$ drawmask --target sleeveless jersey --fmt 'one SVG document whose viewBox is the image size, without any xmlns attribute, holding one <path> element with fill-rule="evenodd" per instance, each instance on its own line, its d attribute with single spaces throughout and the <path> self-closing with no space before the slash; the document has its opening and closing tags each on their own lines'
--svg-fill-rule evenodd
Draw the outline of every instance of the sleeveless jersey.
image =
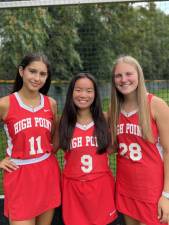
<svg viewBox="0 0 169 225">
<path fill-rule="evenodd" d="M 41 94 L 40 96 L 41 100 L 39 106 L 34 108 L 29 107 L 23 103 L 17 92 L 13 94 L 9 95 L 9 101 L 10 101 L 8 114 L 4 121 L 4 127 L 6 132 L 7 138 L 7 155 L 13 158 L 23 159 L 34 158 L 38 157 L 45 153 L 53 151 L 53 146 L 51 144 L 51 131 L 53 118 L 53 114 L 48 97 Z"/>
<path fill-rule="evenodd" d="M 155 121 L 151 117 L 151 122 L 152 132 L 155 142 L 156 143 L 152 143 L 142 138 L 142 133 L 141 128 L 138 124 L 138 112 L 133 112 L 129 113 L 121 112 L 117 129 L 118 150 L 117 163 L 117 183 L 116 181 L 117 188 L 117 192 L 125 196 L 143 201 L 150 202 L 157 202 L 161 194 L 163 188 L 164 172 L 162 156 L 162 148 L 159 142 L 158 129 Z M 148 98 L 149 105 L 150 104 L 152 97 L 149 93 Z"/>
<path fill-rule="evenodd" d="M 110 171 L 108 163 L 108 157 L 107 153 L 99 154 L 97 154 L 97 139 L 94 135 L 94 131 L 95 127 L 93 122 L 92 122 L 86 126 L 81 125 L 77 123 L 75 128 L 71 142 L 70 150 L 69 151 L 65 153 L 65 164 L 64 168 L 63 173 L 65 177 L 80 180 L 91 180 L 101 176 L 107 172 L 111 172 Z"/>
<path fill-rule="evenodd" d="M 108 153 L 97 154 L 98 145 L 96 136 L 94 134 L 95 127 L 93 122 L 92 122 L 86 126 L 81 125 L 77 123 L 73 133 L 73 137 L 71 141 L 71 145 L 69 151 L 65 153 L 65 166 L 63 171 L 62 188 L 62 212 L 65 225 L 89 225 L 93 224 L 98 225 L 103 225 L 108 224 L 116 219 L 117 213 L 115 208 L 114 197 L 114 177 L 113 177 L 108 164 Z"/>
</svg>

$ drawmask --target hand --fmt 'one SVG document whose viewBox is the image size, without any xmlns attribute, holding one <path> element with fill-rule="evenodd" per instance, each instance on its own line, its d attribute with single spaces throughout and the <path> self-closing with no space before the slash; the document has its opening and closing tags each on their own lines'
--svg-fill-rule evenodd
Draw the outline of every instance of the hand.
<svg viewBox="0 0 169 225">
<path fill-rule="evenodd" d="M 14 171 L 20 167 L 18 166 L 11 161 L 10 158 L 11 157 L 5 157 L 4 159 L 0 161 L 0 169 L 2 169 L 8 172 L 10 172 Z"/>
<path fill-rule="evenodd" d="M 158 203 L 158 219 L 159 219 L 161 223 L 167 223 L 169 225 L 169 199 L 168 199 L 163 196 L 161 196 Z"/>
</svg>

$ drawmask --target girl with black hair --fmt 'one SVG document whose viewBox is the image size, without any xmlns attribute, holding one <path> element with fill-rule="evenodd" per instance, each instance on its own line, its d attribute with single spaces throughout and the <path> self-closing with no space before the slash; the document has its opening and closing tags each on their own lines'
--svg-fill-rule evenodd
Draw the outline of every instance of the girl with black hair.
<svg viewBox="0 0 169 225">
<path fill-rule="evenodd" d="M 60 205 L 60 201 L 59 170 L 58 163 L 53 153 L 52 137 L 56 122 L 56 115 L 57 109 L 55 100 L 47 96 L 51 81 L 51 73 L 49 64 L 47 58 L 42 54 L 28 54 L 23 59 L 19 66 L 17 75 L 15 80 L 13 93 L 0 99 L 0 118 L 4 123 L 6 134 L 8 139 L 7 143 L 6 156 L 0 163 L 0 168 L 4 170 L 4 192 L 5 196 L 4 207 L 4 213 L 9 219 L 11 225 L 50 225 L 53 218 L 54 208 Z"/>
<path fill-rule="evenodd" d="M 99 93 L 94 77 L 88 73 L 80 73 L 72 79 L 68 88 L 65 106 L 61 118 L 59 128 L 59 138 L 60 146 L 65 152 L 65 164 L 63 172 L 63 184 L 62 182 L 63 200 L 62 204 L 63 210 L 63 217 L 65 225 L 89 225 L 93 224 L 98 225 L 105 225 L 110 223 L 115 220 L 117 216 L 114 204 L 114 179 L 108 164 L 108 149 L 111 144 L 111 136 L 108 125 L 102 111 Z"/>
</svg>

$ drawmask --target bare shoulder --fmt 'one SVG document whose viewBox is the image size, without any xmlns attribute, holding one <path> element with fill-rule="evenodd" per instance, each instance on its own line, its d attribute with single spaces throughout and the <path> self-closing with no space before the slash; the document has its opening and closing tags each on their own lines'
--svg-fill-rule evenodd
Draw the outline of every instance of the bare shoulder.
<svg viewBox="0 0 169 225">
<path fill-rule="evenodd" d="M 152 107 L 151 107 L 154 114 L 154 118 L 156 122 L 159 134 L 160 140 L 160 142 L 163 148 L 163 150 L 169 152 L 169 144 L 168 140 L 169 128 L 169 108 L 166 102 L 162 99 L 158 97 L 153 97 L 152 102 Z"/>
<path fill-rule="evenodd" d="M 56 105 L 56 100 L 53 98 L 48 96 L 51 106 L 52 104 L 55 105 Z"/>
<path fill-rule="evenodd" d="M 151 104 L 151 107 L 152 113 L 154 117 L 155 118 L 163 116 L 167 114 L 169 115 L 169 108 L 167 104 L 163 99 L 156 96 L 153 96 Z"/>
<path fill-rule="evenodd" d="M 1 120 L 5 118 L 8 112 L 9 106 L 9 96 L 5 96 L 5 97 L 0 98 L 0 118 Z"/>
</svg>

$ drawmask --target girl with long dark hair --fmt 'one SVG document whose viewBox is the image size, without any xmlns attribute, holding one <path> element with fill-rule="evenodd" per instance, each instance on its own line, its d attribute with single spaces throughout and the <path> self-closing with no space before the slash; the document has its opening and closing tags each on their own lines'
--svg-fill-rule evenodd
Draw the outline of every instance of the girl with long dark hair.
<svg viewBox="0 0 169 225">
<path fill-rule="evenodd" d="M 102 111 L 99 92 L 94 77 L 88 73 L 80 73 L 73 78 L 70 83 L 68 88 L 65 106 L 61 118 L 59 128 L 59 135 L 60 147 L 65 151 L 65 164 L 63 172 L 63 179 L 62 188 L 63 194 L 62 203 L 64 224 L 68 225 L 89 225 L 93 224 L 98 225 L 105 225 L 114 221 L 117 216 L 114 204 L 114 179 L 108 163 L 108 149 L 111 144 L 111 134 L 106 120 Z"/>
</svg>

